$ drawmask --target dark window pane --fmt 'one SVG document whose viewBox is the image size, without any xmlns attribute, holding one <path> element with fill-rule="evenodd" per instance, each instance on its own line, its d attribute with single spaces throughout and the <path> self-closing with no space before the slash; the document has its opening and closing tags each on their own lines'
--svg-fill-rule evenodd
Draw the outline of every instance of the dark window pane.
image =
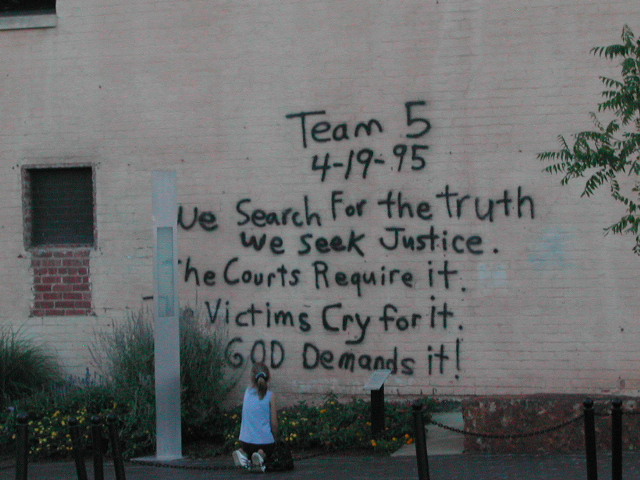
<svg viewBox="0 0 640 480">
<path fill-rule="evenodd" d="M 15 14 L 55 12 L 55 8 L 56 4 L 55 0 L 0 0 L 0 14 Z"/>
<path fill-rule="evenodd" d="M 60 168 L 58 169 L 34 169 L 30 171 L 31 185 L 31 202 L 32 224 L 31 240 L 33 246 L 63 244 L 94 244 L 93 184 L 91 168 Z"/>
</svg>

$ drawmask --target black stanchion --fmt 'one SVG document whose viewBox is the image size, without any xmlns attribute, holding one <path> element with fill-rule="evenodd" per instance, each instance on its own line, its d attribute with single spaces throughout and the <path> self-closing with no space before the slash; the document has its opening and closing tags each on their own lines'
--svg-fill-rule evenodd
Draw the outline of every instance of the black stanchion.
<svg viewBox="0 0 640 480">
<path fill-rule="evenodd" d="M 612 401 L 612 420 L 611 429 L 612 439 L 611 443 L 612 453 L 612 480 L 622 480 L 622 402 L 619 398 Z"/>
<path fill-rule="evenodd" d="M 17 417 L 16 440 L 17 438 L 16 449 L 16 480 L 27 480 L 28 466 L 28 414 L 19 414 Z"/>
<path fill-rule="evenodd" d="M 98 415 L 91 418 L 92 430 L 93 460 L 94 480 L 104 480 L 104 467 L 102 433 L 102 426 L 101 419 Z"/>
<path fill-rule="evenodd" d="M 126 480 L 123 459 L 120 446 L 117 429 L 117 417 L 114 413 L 107 416 L 108 429 L 114 464 L 116 480 Z"/>
<path fill-rule="evenodd" d="M 429 472 L 428 459 L 425 430 L 423 413 L 421 405 L 417 403 L 413 405 L 414 434 L 415 440 L 416 452 L 418 471 L 418 480 L 430 480 Z"/>
<path fill-rule="evenodd" d="M 378 439 L 380 435 L 384 432 L 385 424 L 384 388 L 384 385 L 380 389 L 371 391 L 371 414 L 372 434 L 373 438 Z"/>
<path fill-rule="evenodd" d="M 82 446 L 81 435 L 81 428 L 78 419 L 74 417 L 69 419 L 70 432 L 72 443 L 73 453 L 78 480 L 88 480 L 86 468 L 84 460 L 84 450 Z"/>
<path fill-rule="evenodd" d="M 595 428 L 594 411 L 593 406 L 594 404 L 592 399 L 586 399 L 583 404 L 584 408 L 584 426 L 585 446 L 586 456 L 587 480 L 597 480 L 597 466 Z"/>
</svg>

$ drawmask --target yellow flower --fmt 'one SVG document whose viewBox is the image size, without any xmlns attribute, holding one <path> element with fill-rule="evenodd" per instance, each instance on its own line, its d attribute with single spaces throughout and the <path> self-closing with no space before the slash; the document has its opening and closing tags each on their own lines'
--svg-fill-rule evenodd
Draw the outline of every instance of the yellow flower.
<svg viewBox="0 0 640 480">
<path fill-rule="evenodd" d="M 321 409 L 319 413 L 323 414 L 327 412 L 327 409 Z"/>
</svg>

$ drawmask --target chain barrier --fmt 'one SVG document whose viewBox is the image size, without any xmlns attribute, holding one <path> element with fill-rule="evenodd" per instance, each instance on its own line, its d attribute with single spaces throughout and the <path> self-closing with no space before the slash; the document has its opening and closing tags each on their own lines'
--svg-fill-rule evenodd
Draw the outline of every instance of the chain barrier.
<svg viewBox="0 0 640 480">
<path fill-rule="evenodd" d="M 456 433 L 476 437 L 498 439 L 509 439 L 526 438 L 546 434 L 561 429 L 579 421 L 584 418 L 584 412 L 575 417 L 556 425 L 551 426 L 543 429 L 527 432 L 506 434 L 489 433 L 477 432 L 460 429 L 445 425 L 432 419 L 429 423 L 446 430 Z M 604 411 L 594 412 L 594 417 L 608 417 L 612 415 L 612 411 Z M 640 411 L 623 411 L 623 415 L 640 415 Z"/>
<path fill-rule="evenodd" d="M 606 411 L 594 412 L 594 416 L 599 417 L 607 417 L 612 415 L 612 411 L 610 410 Z M 632 416 L 636 415 L 640 415 L 640 411 L 628 411 L 622 410 L 622 414 L 624 415 L 628 415 Z"/>
<path fill-rule="evenodd" d="M 497 439 L 512 439 L 527 438 L 547 434 L 559 430 L 579 421 L 584 418 L 584 412 L 572 418 L 552 426 L 541 429 L 527 432 L 504 434 L 475 432 L 448 426 L 431 419 L 429 423 L 438 427 L 455 433 L 482 438 Z M 203 463 L 201 464 L 196 463 L 191 465 L 178 463 L 167 463 L 151 461 L 146 460 L 142 461 L 130 460 L 129 463 L 166 468 L 189 470 L 228 471 L 236 470 L 236 467 L 229 465 L 215 465 Z M 324 451 L 307 454 L 299 455 L 294 458 L 297 460 L 304 460 L 328 454 Z M 594 416 L 601 417 L 611 416 L 611 411 L 603 411 L 599 412 L 594 412 Z M 640 411 L 625 411 L 624 414 L 633 415 L 640 415 Z"/>
<path fill-rule="evenodd" d="M 432 419 L 430 423 L 446 430 L 465 435 L 483 438 L 500 439 L 509 439 L 526 438 L 546 434 L 561 429 L 579 421 L 584 418 L 584 412 L 575 417 L 558 424 L 542 429 L 529 432 L 515 433 L 506 434 L 488 433 L 477 432 L 454 428 L 443 424 Z"/>
</svg>

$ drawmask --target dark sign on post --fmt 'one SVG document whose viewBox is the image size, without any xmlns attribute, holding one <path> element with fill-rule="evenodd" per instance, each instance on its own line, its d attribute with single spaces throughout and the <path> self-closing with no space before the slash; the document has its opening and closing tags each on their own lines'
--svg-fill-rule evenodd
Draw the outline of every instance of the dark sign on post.
<svg viewBox="0 0 640 480">
<path fill-rule="evenodd" d="M 391 369 L 380 369 L 373 372 L 368 382 L 364 388 L 371 391 L 371 415 L 372 435 L 375 439 L 380 433 L 384 431 L 385 424 L 384 411 L 384 383 L 391 373 Z"/>
</svg>

